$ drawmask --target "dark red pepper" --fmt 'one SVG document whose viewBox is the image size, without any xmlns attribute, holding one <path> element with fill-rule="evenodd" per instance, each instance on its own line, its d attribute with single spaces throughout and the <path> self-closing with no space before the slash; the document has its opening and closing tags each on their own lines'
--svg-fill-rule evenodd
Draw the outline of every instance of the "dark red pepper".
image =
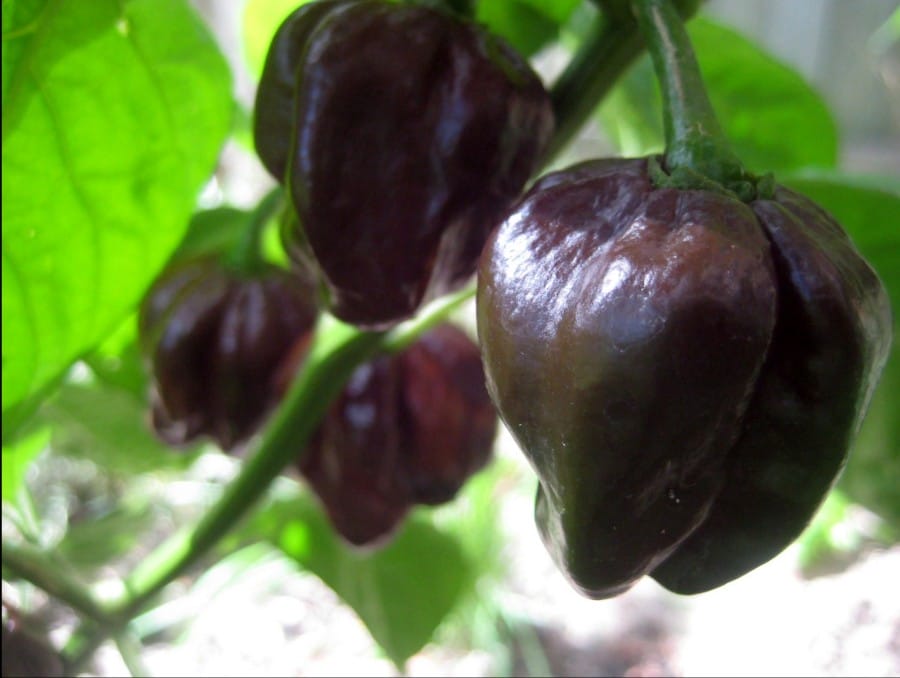
<svg viewBox="0 0 900 678">
<path fill-rule="evenodd" d="M 210 256 L 179 263 L 161 275 L 141 305 L 139 325 L 142 349 L 152 371 L 152 424 L 159 435 L 166 443 L 179 446 L 206 434 L 226 450 L 249 438 L 281 394 L 276 381 L 277 369 L 298 339 L 312 329 L 318 311 L 310 287 L 292 274 L 271 265 L 245 275 L 223 266 L 218 257 Z"/>
<path fill-rule="evenodd" d="M 773 557 L 800 534 L 837 477 L 887 354 L 891 332 L 889 305 L 880 281 L 833 219 L 804 197 L 777 186 L 773 197 L 745 203 L 723 191 L 654 188 L 647 159 L 592 161 L 542 178 L 487 243 L 479 272 L 478 324 L 489 390 L 501 415 L 541 478 L 535 511 L 541 535 L 560 567 L 586 596 L 601 598 L 621 593 L 647 573 L 675 592 L 697 593 L 731 581 Z"/>
<path fill-rule="evenodd" d="M 304 233 L 330 294 L 331 311 L 342 320 L 370 328 L 385 328 L 412 315 L 422 304 L 462 285 L 473 273 L 485 238 L 535 169 L 553 128 L 550 100 L 536 74 L 512 49 L 477 25 L 431 8 L 371 0 L 305 4 L 283 23 L 272 43 L 257 95 L 255 131 L 258 152 L 270 172 L 288 186 Z"/>
<path fill-rule="evenodd" d="M 488 463 L 496 428 L 496 414 L 486 392 L 478 347 L 460 329 L 444 324 L 426 333 L 405 351 L 393 356 L 382 356 L 357 368 L 310 442 L 300 462 L 300 470 L 320 498 L 336 530 L 353 545 L 378 545 L 391 535 L 413 504 L 439 504 L 451 500 L 469 477 Z"/>
</svg>

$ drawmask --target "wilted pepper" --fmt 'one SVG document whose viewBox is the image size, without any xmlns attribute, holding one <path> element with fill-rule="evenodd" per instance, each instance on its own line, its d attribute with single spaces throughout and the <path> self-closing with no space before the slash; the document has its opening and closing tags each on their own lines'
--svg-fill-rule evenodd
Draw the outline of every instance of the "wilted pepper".
<svg viewBox="0 0 900 678">
<path fill-rule="evenodd" d="M 439 504 L 451 500 L 469 477 L 488 463 L 496 427 L 496 414 L 486 391 L 478 347 L 461 330 L 446 324 L 433 329 L 401 353 L 393 356 L 382 356 L 357 368 L 313 436 L 300 464 L 301 471 L 320 498 L 336 530 L 353 545 L 378 545 L 391 535 L 413 504 Z"/>
<path fill-rule="evenodd" d="M 749 175 L 718 146 L 711 109 L 701 125 L 667 121 L 668 152 L 665 158 L 592 161 L 542 178 L 515 208 L 486 246 L 479 273 L 478 322 L 489 390 L 500 413 L 540 477 L 535 516 L 543 538 L 556 562 L 583 593 L 598 598 L 617 595 L 648 573 L 673 592 L 696 593 L 724 584 L 769 560 L 800 534 L 835 481 L 885 360 L 891 333 L 888 301 L 880 281 L 830 215 L 799 194 Z M 695 98 L 698 90 L 681 79 L 678 86 Z M 696 116 L 698 103 L 692 100 L 686 114 Z"/>
<path fill-rule="evenodd" d="M 304 233 L 330 294 L 331 311 L 342 320 L 370 328 L 384 328 L 412 315 L 420 305 L 459 286 L 472 275 L 485 239 L 535 168 L 552 129 L 550 100 L 536 74 L 510 47 L 475 24 L 434 9 L 373 0 L 310 3 L 296 10 L 282 25 L 272 42 L 257 94 L 254 132 L 258 152 L 267 169 L 288 187 Z"/>
<path fill-rule="evenodd" d="M 218 256 L 206 256 L 182 262 L 162 273 L 141 305 L 139 322 L 141 346 L 152 373 L 152 423 L 159 436 L 170 445 L 181 445 L 206 434 L 227 450 L 251 436 L 282 393 L 277 380 L 277 369 L 297 340 L 311 330 L 317 314 L 313 293 L 306 282 L 285 271 L 269 265 L 243 274 L 224 265 Z"/>
</svg>

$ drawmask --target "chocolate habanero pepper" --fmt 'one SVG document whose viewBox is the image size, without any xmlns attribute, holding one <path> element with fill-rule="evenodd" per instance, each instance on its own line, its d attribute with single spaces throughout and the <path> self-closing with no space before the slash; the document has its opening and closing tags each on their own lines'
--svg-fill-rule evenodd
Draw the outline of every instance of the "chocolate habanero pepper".
<svg viewBox="0 0 900 678">
<path fill-rule="evenodd" d="M 646 573 L 677 593 L 697 593 L 725 584 L 767 561 L 800 535 L 837 478 L 887 356 L 891 332 L 889 304 L 881 282 L 830 215 L 804 197 L 746 172 L 724 144 L 678 15 L 666 0 L 635 0 L 637 15 L 660 77 L 666 107 L 666 157 L 590 161 L 544 177 L 526 195 L 487 242 L 479 269 L 478 326 L 489 391 L 503 419 L 539 475 L 535 512 L 540 533 L 557 564 L 584 595 L 601 599 L 625 591 Z"/>
<path fill-rule="evenodd" d="M 269 171 L 288 187 L 303 232 L 328 291 L 332 313 L 344 321 L 368 328 L 386 328 L 414 314 L 421 305 L 462 285 L 473 273 L 485 239 L 535 169 L 553 128 L 550 99 L 536 74 L 509 46 L 477 25 L 436 9 L 372 0 L 312 3 L 299 8 L 281 25 L 270 48 L 256 99 L 255 137 L 258 152 Z"/>
<path fill-rule="evenodd" d="M 390 537 L 413 504 L 440 504 L 451 500 L 468 478 L 489 462 L 496 426 L 496 413 L 486 391 L 478 347 L 460 330 L 446 323 L 431 330 L 399 354 L 379 357 L 357 368 L 314 435 L 299 463 L 301 472 L 321 500 L 337 532 L 355 546 L 377 546 Z"/>
<path fill-rule="evenodd" d="M 734 444 L 775 324 L 776 281 L 767 243 L 748 206 L 720 194 L 653 189 L 645 160 L 595 161 L 546 177 L 538 182 L 488 242 L 479 274 L 478 325 L 489 390 L 499 412 L 541 478 L 535 512 L 542 535 L 556 561 L 581 591 L 595 598 L 619 594 L 665 559 L 704 519 L 723 482 L 724 452 Z"/>
<path fill-rule="evenodd" d="M 250 437 L 282 393 L 276 380 L 278 368 L 293 345 L 312 328 L 318 312 L 310 286 L 284 270 L 268 265 L 245 274 L 226 267 L 218 256 L 209 255 L 183 261 L 163 272 L 146 296 L 140 310 L 139 329 L 142 350 L 152 374 L 152 423 L 158 435 L 169 444 L 180 445 L 206 434 L 227 450 Z"/>
</svg>

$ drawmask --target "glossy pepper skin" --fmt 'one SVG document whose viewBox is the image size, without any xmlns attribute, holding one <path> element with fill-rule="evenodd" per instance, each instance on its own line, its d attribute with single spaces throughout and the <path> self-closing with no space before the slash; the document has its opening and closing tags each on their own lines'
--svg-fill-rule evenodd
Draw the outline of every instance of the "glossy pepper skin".
<svg viewBox="0 0 900 678">
<path fill-rule="evenodd" d="M 803 197 L 778 186 L 772 199 L 745 203 L 722 192 L 653 187 L 647 159 L 591 161 L 544 177 L 526 195 L 488 241 L 479 268 L 478 327 L 489 390 L 499 412 L 541 478 L 535 509 L 539 531 L 556 562 L 580 591 L 593 599 L 618 595 L 648 573 L 672 591 L 692 594 L 719 586 L 766 562 L 799 535 L 836 479 L 891 342 L 889 308 L 881 282 L 830 216 Z"/>
<path fill-rule="evenodd" d="M 510 47 L 475 24 L 429 8 L 372 0 L 312 3 L 301 7 L 284 22 L 272 42 L 257 95 L 255 133 L 257 150 L 268 170 L 288 187 L 302 228 L 328 290 L 332 312 L 342 320 L 367 328 L 384 329 L 412 315 L 421 305 L 462 285 L 474 272 L 483 243 L 535 169 L 553 128 L 550 100 L 536 74 Z"/>
<path fill-rule="evenodd" d="M 486 391 L 478 346 L 462 331 L 446 323 L 430 331 L 404 351 L 394 356 L 382 356 L 357 368 L 311 440 L 298 466 L 321 500 L 337 532 L 355 546 L 377 546 L 390 537 L 413 504 L 440 504 L 451 500 L 470 476 L 486 465 L 489 460 L 497 423 L 496 413 Z"/>
<path fill-rule="evenodd" d="M 272 266 L 250 273 L 240 273 L 227 268 L 218 258 L 210 255 L 176 264 L 158 278 L 142 303 L 139 319 L 141 347 L 152 373 L 152 424 L 160 438 L 170 445 L 183 445 L 205 434 L 227 450 L 251 437 L 281 393 L 276 381 L 278 368 L 293 345 L 312 328 L 318 311 L 310 288 L 292 274 Z"/>
</svg>

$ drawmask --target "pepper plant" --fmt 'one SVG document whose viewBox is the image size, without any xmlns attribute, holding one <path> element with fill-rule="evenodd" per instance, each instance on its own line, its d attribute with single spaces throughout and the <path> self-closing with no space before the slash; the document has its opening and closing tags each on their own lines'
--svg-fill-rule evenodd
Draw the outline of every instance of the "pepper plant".
<svg viewBox="0 0 900 678">
<path fill-rule="evenodd" d="M 440 409 L 481 401 L 464 382 L 429 400 L 427 383 L 449 384 L 463 362 L 392 388 L 358 376 L 377 360 L 398 359 L 399 370 L 436 369 L 440 358 L 406 358 L 475 296 L 473 272 L 484 241 L 491 237 L 479 277 L 479 328 L 488 392 L 543 482 L 536 509 L 542 535 L 563 571 L 589 596 L 617 595 L 647 571 L 670 589 L 688 594 L 717 586 L 761 564 L 797 537 L 838 475 L 870 397 L 870 409 L 840 489 L 897 525 L 897 487 L 878 483 L 898 462 L 897 395 L 900 361 L 893 350 L 878 391 L 872 391 L 888 355 L 893 320 L 879 278 L 897 303 L 900 196 L 895 179 L 855 177 L 838 172 L 836 128 L 824 102 L 801 78 L 738 35 L 699 17 L 692 0 L 498 0 L 393 4 L 362 1 L 299 3 L 298 22 L 269 25 L 263 52 L 270 52 L 255 110 L 243 115 L 231 97 L 229 69 L 208 31 L 185 0 L 3 0 L 3 579 L 32 584 L 75 611 L 80 623 L 59 651 L 66 673 L 79 672 L 108 637 L 130 658 L 136 619 L 175 581 L 248 543 L 269 542 L 335 589 L 398 667 L 423 647 L 486 566 L 464 535 L 417 512 L 387 545 L 362 554 L 340 542 L 303 480 L 283 481 L 295 466 L 321 491 L 328 469 L 309 455 L 347 460 L 330 448 L 371 388 L 407 419 L 375 432 L 395 438 L 419 484 L 419 504 L 448 500 L 486 458 L 466 436 L 466 457 L 436 493 L 425 492 L 444 457 L 422 457 L 428 437 L 442 437 Z M 611 182 L 624 176 L 641 196 L 687 193 L 726 226 L 709 228 L 690 266 L 725 302 L 698 304 L 635 354 L 635 361 L 596 361 L 602 342 L 546 328 L 527 336 L 509 336 L 544 293 L 512 282 L 509 227 L 540 217 L 540 191 L 554 191 L 554 208 L 622 219 Z M 86 582 L 63 537 L 47 535 L 40 517 L 42 476 L 28 477 L 46 458 L 87 457 L 110 474 L 184 471 L 199 449 L 171 450 L 149 432 L 150 393 L 156 398 L 153 424 L 166 442 L 187 445 L 206 432 L 223 448 L 244 445 L 237 473 L 199 516 L 138 558 L 135 538 L 109 553 L 109 561 L 130 561 L 120 581 Z M 246 119 L 253 119 L 260 160 L 280 184 L 252 210 L 197 207 L 228 136 L 247 136 Z M 247 372 L 236 368 L 227 333 L 243 326 L 254 358 L 274 342 L 247 319 L 270 304 L 248 280 L 279 265 L 304 293 L 297 318 L 279 317 L 278 353 Z M 547 175 L 578 150 L 578 133 L 598 121 L 622 153 L 651 159 L 600 161 Z M 798 492 L 751 525 L 739 524 L 745 505 L 768 502 L 764 480 L 789 466 Z M 559 283 L 557 310 L 570 302 L 574 252 L 566 252 L 558 270 L 538 264 L 528 285 Z M 563 402 L 567 378 L 609 377 L 626 392 Z M 643 528 L 673 532 L 663 541 L 633 545 L 614 533 L 656 501 Z M 566 68 L 542 85 L 530 70 L 542 48 L 568 54 Z M 600 304 L 615 331 L 635 331 L 635 292 L 621 304 Z M 675 403 L 645 458 L 632 456 L 644 424 Z M 842 280 L 807 304 L 782 302 L 815 276 Z M 188 274 L 196 260 L 226 271 L 214 295 Z M 414 17 L 408 43 L 381 39 L 393 17 Z M 201 381 L 205 408 L 184 407 L 180 399 L 190 379 Z M 755 109 L 762 124 L 755 128 L 730 124 L 734 110 Z M 344 526 L 337 531 L 358 543 L 384 533 Z M 472 84 L 448 77 L 447 61 L 459 58 Z M 193 321 L 206 332 L 199 343 L 178 343 Z M 765 469 L 741 466 L 749 451 L 763 450 Z M 801 226 L 781 226 L 771 205 L 783 206 Z M 455 422 L 482 421 L 479 410 L 454 411 Z M 248 395 L 253 401 L 238 422 L 225 421 Z M 793 115 L 765 121 L 773 100 Z M 402 291 L 382 310 L 386 280 Z M 645 233 L 630 244 L 645 254 L 654 235 Z M 749 272 L 739 295 L 726 296 L 741 271 Z M 645 55 L 646 45 L 661 84 L 662 104 Z M 360 76 L 378 63 L 379 88 Z M 718 547 L 740 556 L 704 562 Z M 213 327 L 227 338 L 207 353 Z M 465 341 L 435 341 L 448 355 Z M 771 443 L 772 420 L 789 432 Z M 342 222 L 365 226 L 333 237 Z M 281 243 L 266 250 L 266 234 L 281 234 Z M 391 532 L 407 504 L 388 515 Z M 516 204 L 529 175 L 535 186 Z M 804 407 L 777 409 L 796 397 Z M 663 252 L 660 267 L 681 256 Z M 825 451 L 810 460 L 807 444 Z M 428 51 L 447 39 L 447 53 Z M 430 567 L 427 585 L 416 573 Z"/>
</svg>

